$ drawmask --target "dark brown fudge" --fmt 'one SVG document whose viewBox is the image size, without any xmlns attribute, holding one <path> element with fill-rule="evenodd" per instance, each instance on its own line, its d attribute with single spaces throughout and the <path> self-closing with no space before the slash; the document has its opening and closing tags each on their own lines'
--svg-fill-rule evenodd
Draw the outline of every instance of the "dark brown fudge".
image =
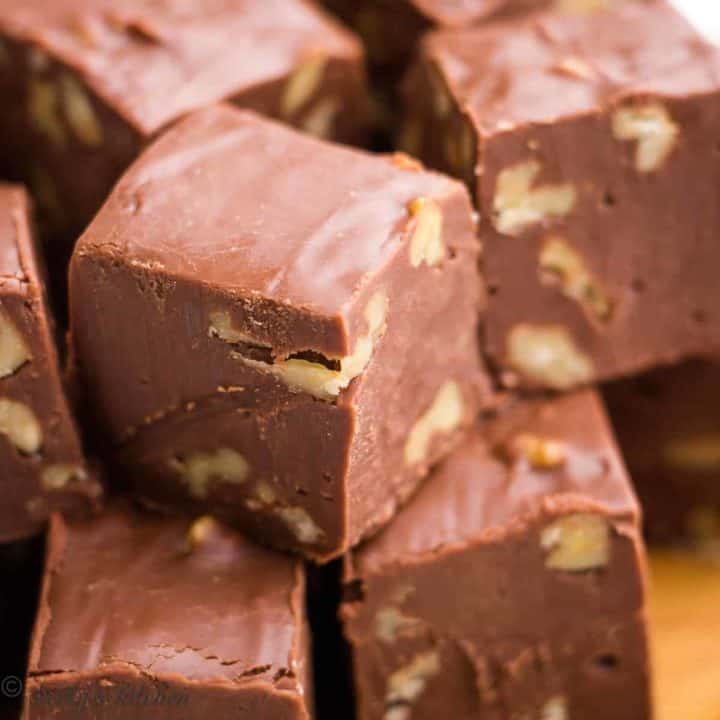
<svg viewBox="0 0 720 720">
<path fill-rule="evenodd" d="M 346 568 L 346 601 L 342 609 L 347 637 L 353 649 L 359 720 L 436 720 L 439 716 L 457 720 L 527 718 L 547 720 L 650 720 L 650 710 L 645 608 L 645 568 L 638 507 L 598 396 L 586 390 L 551 400 L 512 402 L 493 421 L 485 421 L 467 443 L 436 469 L 435 474 L 389 528 L 348 557 Z"/>
<path fill-rule="evenodd" d="M 87 524 L 68 524 L 54 515 L 48 541 L 44 585 L 33 638 L 27 685 L 25 720 L 91 720 L 181 720 L 233 718 L 239 720 L 307 720 L 311 715 L 310 648 L 304 608 L 304 574 L 299 561 L 262 549 L 206 516 L 189 523 L 142 514 L 118 505 Z"/>
<path fill-rule="evenodd" d="M 101 488 L 86 462 L 75 422 L 70 412 L 60 373 L 58 355 L 54 340 L 54 328 L 44 289 L 44 272 L 31 234 L 28 198 L 20 187 L 0 184 L 0 495 L 0 542 L 8 542 L 29 537 L 41 531 L 51 509 L 79 512 L 90 510 L 99 500 Z"/>
<path fill-rule="evenodd" d="M 645 530 L 650 540 L 661 542 L 691 541 L 709 549 L 720 546 L 720 394 L 720 365 L 712 361 L 693 360 L 673 367 L 660 369 L 635 378 L 623 380 L 607 385 L 603 391 L 619 442 L 644 509 Z"/>
<path fill-rule="evenodd" d="M 478 349 L 478 248 L 469 198 L 461 183 L 424 170 L 405 156 L 380 157 L 327 144 L 246 112 L 220 106 L 197 113 L 163 136 L 126 174 L 78 244 L 71 265 L 71 311 L 74 346 L 89 398 L 142 498 L 158 506 L 200 508 L 252 530 L 265 541 L 322 559 L 337 555 L 388 520 L 434 462 L 445 454 L 473 418 L 486 386 Z"/>
<path fill-rule="evenodd" d="M 718 347 L 720 336 L 720 288 L 716 279 L 720 209 L 715 190 L 720 183 L 720 155 L 716 130 L 720 116 L 720 66 L 717 53 L 666 2 L 619 2 L 610 9 L 587 14 L 537 13 L 527 18 L 495 22 L 475 29 L 432 33 L 423 44 L 421 61 L 408 79 L 408 114 L 405 138 L 429 164 L 452 171 L 473 186 L 483 221 L 484 267 L 490 295 L 487 319 L 487 350 L 506 384 L 562 389 L 648 369 Z"/>
<path fill-rule="evenodd" d="M 0 166 L 31 184 L 56 233 L 78 234 L 97 210 L 120 174 L 159 131 L 190 111 L 225 99 L 285 120 L 312 133 L 354 142 L 364 137 L 366 110 L 363 51 L 358 40 L 306 0 L 203 0 L 199 2 L 159 0 L 0 0 L 0 134 L 14 139 L 0 148 Z"/>
</svg>

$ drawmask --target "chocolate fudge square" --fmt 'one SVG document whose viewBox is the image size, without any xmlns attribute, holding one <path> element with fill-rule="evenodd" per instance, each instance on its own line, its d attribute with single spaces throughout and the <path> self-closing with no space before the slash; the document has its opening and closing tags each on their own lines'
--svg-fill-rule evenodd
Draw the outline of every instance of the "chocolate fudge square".
<svg viewBox="0 0 720 720">
<path fill-rule="evenodd" d="M 365 42 L 368 52 L 368 59 L 372 66 L 383 73 L 395 73 L 403 69 L 414 53 L 418 39 L 425 30 L 434 27 L 463 27 L 500 15 L 519 13 L 534 8 L 550 5 L 553 0 L 365 0 L 361 3 L 354 0 L 324 0 L 325 5 L 357 31 Z M 561 2 L 575 6 L 587 5 L 588 0 L 560 0 Z"/>
<path fill-rule="evenodd" d="M 23 0 L 0 0 L 0 134 L 14 139 L 0 150 L 0 167 L 31 184 L 52 231 L 75 239 L 102 204 L 115 181 L 137 155 L 159 132 L 189 112 L 225 99 L 276 117 L 315 133 L 352 142 L 361 142 L 365 131 L 365 92 L 362 47 L 356 38 L 306 0 L 202 0 L 193 3 L 177 0 Z"/>
<path fill-rule="evenodd" d="M 118 504 L 87 524 L 68 524 L 54 515 L 49 536 L 44 585 L 32 643 L 25 712 L 25 720 L 93 720 L 191 720 L 203 718 L 236 718 L 240 720 L 307 720 L 311 717 L 310 647 L 304 607 L 304 576 L 300 561 L 259 548 L 206 516 L 191 522 L 142 514 Z"/>
<path fill-rule="evenodd" d="M 461 183 L 425 170 L 405 156 L 379 157 L 325 143 L 249 113 L 218 106 L 195 114 L 167 133 L 133 165 L 77 245 L 70 269 L 72 337 L 87 395 L 141 498 L 159 507 L 203 509 L 247 528 L 254 523 L 262 540 L 324 560 L 337 555 L 388 520 L 429 469 L 454 444 L 475 415 L 487 387 L 476 338 L 481 301 L 477 269 L 478 247 L 469 197 Z"/>
<path fill-rule="evenodd" d="M 720 539 L 720 415 L 717 411 L 720 400 L 720 364 L 714 361 L 696 359 L 672 367 L 664 368 L 636 377 L 608 384 L 603 392 L 618 440 L 643 507 L 645 530 L 649 540 L 661 543 L 691 543 L 710 550 Z"/>
<path fill-rule="evenodd" d="M 493 421 L 485 420 L 464 446 L 442 463 L 419 493 L 384 532 L 346 558 L 346 600 L 342 609 L 346 635 L 353 649 L 359 720 L 433 720 L 442 716 L 456 720 L 528 718 L 547 720 L 647 720 L 651 717 L 645 612 L 645 569 L 638 507 L 597 394 L 584 390 L 551 400 L 511 401 Z"/>
<path fill-rule="evenodd" d="M 717 53 L 666 2 L 627 2 L 589 13 L 540 12 L 523 19 L 500 21 L 473 29 L 432 34 L 423 43 L 420 62 L 408 79 L 409 107 L 405 136 L 429 164 L 452 171 L 472 185 L 483 221 L 484 269 L 490 293 L 486 328 L 487 350 L 506 384 L 561 389 L 641 371 L 717 348 L 720 330 L 716 229 L 720 223 L 720 207 L 714 194 L 720 180 L 717 125 L 720 114 L 720 66 Z"/>
<path fill-rule="evenodd" d="M 85 459 L 77 427 L 71 413 L 61 377 L 58 354 L 55 344 L 53 321 L 46 297 L 44 271 L 31 231 L 30 208 L 26 193 L 18 186 L 0 184 L 0 491 L 3 499 L 0 508 L 0 543 L 28 538 L 42 530 L 51 509 L 80 513 L 90 511 L 99 501 L 102 489 Z"/>
</svg>

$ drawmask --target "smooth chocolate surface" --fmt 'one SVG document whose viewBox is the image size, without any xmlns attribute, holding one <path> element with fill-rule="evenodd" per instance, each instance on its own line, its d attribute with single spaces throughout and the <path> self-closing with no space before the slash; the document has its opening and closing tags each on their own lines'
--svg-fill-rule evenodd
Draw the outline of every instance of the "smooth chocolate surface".
<svg viewBox="0 0 720 720">
<path fill-rule="evenodd" d="M 607 385 L 603 392 L 619 443 L 643 506 L 645 529 L 649 540 L 666 543 L 690 541 L 710 550 L 720 538 L 720 414 L 717 409 L 720 401 L 720 366 L 712 361 L 695 360 Z"/>
<path fill-rule="evenodd" d="M 353 649 L 359 720 L 451 717 L 455 719 L 529 717 L 640 720 L 650 717 L 648 666 L 645 621 L 645 572 L 637 504 L 598 396 L 588 390 L 550 400 L 509 401 L 494 419 L 486 419 L 462 447 L 440 464 L 429 481 L 387 529 L 346 558 L 345 633 Z"/>
<path fill-rule="evenodd" d="M 316 134 L 358 143 L 364 137 L 366 116 L 363 50 L 357 38 L 305 0 L 206 0 L 190 3 L 171 0 L 133 0 L 119 4 L 111 0 L 1 0 L 0 5 L 0 131 L 15 140 L 0 151 L 0 167 L 31 183 L 55 232 L 78 234 L 99 208 L 119 175 L 157 133 L 189 112 L 225 99 L 285 120 Z"/>
<path fill-rule="evenodd" d="M 666 2 L 622 2 L 592 13 L 538 13 L 467 29 L 433 33 L 422 43 L 422 60 L 408 80 L 408 115 L 404 141 L 431 165 L 451 171 L 473 186 L 483 222 L 484 270 L 490 293 L 486 330 L 487 350 L 507 386 L 566 388 L 637 372 L 703 352 L 716 352 L 720 335 L 718 291 L 712 268 L 718 263 L 714 229 L 720 222 L 720 211 L 713 192 L 720 178 L 715 127 L 720 113 L 720 66 L 717 53 Z"/>
<path fill-rule="evenodd" d="M 143 498 L 159 507 L 178 507 L 192 501 L 241 524 L 275 546 L 295 548 L 321 559 L 331 558 L 384 523 L 473 419 L 487 386 L 478 351 L 477 324 L 482 301 L 476 267 L 478 251 L 469 199 L 461 183 L 423 169 L 406 157 L 378 157 L 318 141 L 246 112 L 220 107 L 194 114 L 162 138 L 129 170 L 78 244 L 71 267 L 72 336 L 88 396 Z"/>
<path fill-rule="evenodd" d="M 41 531 L 51 510 L 61 510 L 73 513 L 86 512 L 97 506 L 102 489 L 84 456 L 77 427 L 71 414 L 61 377 L 53 323 L 45 292 L 44 271 L 31 233 L 29 204 L 25 192 L 19 187 L 0 184 L 0 489 L 3 499 L 0 509 L 0 542 L 9 542 L 29 537 Z"/>
<path fill-rule="evenodd" d="M 69 525 L 54 515 L 50 532 L 44 585 L 31 653 L 26 710 L 27 720 L 50 718 L 73 720 L 102 717 L 111 720 L 155 720 L 159 718 L 262 718 L 304 720 L 310 717 L 309 646 L 304 609 L 304 578 L 301 564 L 287 557 L 265 551 L 206 517 L 190 522 L 144 515 L 119 504 L 89 523 Z"/>
</svg>

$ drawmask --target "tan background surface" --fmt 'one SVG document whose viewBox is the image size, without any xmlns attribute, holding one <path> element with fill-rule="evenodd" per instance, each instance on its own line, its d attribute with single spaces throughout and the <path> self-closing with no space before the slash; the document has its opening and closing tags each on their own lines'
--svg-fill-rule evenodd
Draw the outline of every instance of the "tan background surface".
<svg viewBox="0 0 720 720">
<path fill-rule="evenodd" d="M 678 552 L 653 553 L 651 561 L 652 577 L 651 612 L 655 667 L 655 691 L 658 708 L 657 720 L 720 720 L 720 558 L 711 559 Z"/>
</svg>

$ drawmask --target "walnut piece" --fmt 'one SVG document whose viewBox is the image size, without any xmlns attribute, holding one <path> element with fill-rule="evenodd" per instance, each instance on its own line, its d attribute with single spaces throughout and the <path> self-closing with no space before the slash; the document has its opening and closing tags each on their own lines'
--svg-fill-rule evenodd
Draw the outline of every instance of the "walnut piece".
<svg viewBox="0 0 720 720">
<path fill-rule="evenodd" d="M 534 183 L 542 168 L 540 163 L 534 159 L 502 170 L 498 176 L 494 200 L 494 224 L 498 232 L 509 235 L 517 235 L 530 226 L 541 223 L 547 219 L 563 217 L 569 214 L 575 206 L 577 195 L 575 187 L 571 184 L 546 185 L 533 188 Z"/>
<path fill-rule="evenodd" d="M 411 156 L 403 152 L 396 152 L 390 157 L 390 161 L 399 169 L 413 172 L 422 171 L 424 168 L 423 163 Z"/>
<path fill-rule="evenodd" d="M 552 237 L 546 241 L 540 253 L 539 262 L 541 273 L 541 280 L 547 284 L 558 283 L 566 296 L 578 302 L 590 313 L 599 320 L 604 321 L 608 320 L 612 313 L 612 305 L 605 293 L 587 268 L 581 255 L 563 239 L 559 237 Z"/>
<path fill-rule="evenodd" d="M 236 484 L 241 484 L 245 482 L 250 472 L 250 466 L 243 456 L 236 451 L 228 448 L 222 448 L 213 452 L 206 453 L 202 452 L 195 453 L 183 458 L 172 458 L 169 462 L 170 466 L 182 476 L 188 486 L 190 494 L 198 498 L 203 498 L 207 496 L 210 483 L 214 481 Z"/>
<path fill-rule="evenodd" d="M 428 409 L 417 421 L 410 432 L 404 450 L 405 461 L 407 465 L 414 465 L 426 460 L 431 441 L 436 434 L 447 434 L 457 429 L 461 424 L 464 418 L 464 403 L 461 390 L 457 382 L 449 380 L 438 391 L 432 404 Z"/>
<path fill-rule="evenodd" d="M 216 519 L 210 516 L 201 516 L 194 521 L 188 530 L 186 537 L 187 545 L 190 550 L 196 549 L 203 546 L 209 540 L 218 533 L 220 526 Z"/>
<path fill-rule="evenodd" d="M 85 91 L 77 80 L 68 74 L 62 76 L 60 85 L 62 93 L 64 111 L 69 125 L 80 142 L 89 147 L 100 147 L 103 143 L 103 131 L 102 126 Z"/>
<path fill-rule="evenodd" d="M 568 720 L 569 716 L 568 714 L 567 703 L 564 697 L 560 696 L 555 696 L 546 702 L 541 711 L 540 720 Z"/>
<path fill-rule="evenodd" d="M 320 100 L 308 111 L 302 121 L 301 126 L 304 131 L 316 137 L 323 139 L 330 138 L 333 133 L 333 129 L 336 118 L 341 108 L 341 102 L 335 98 L 329 97 Z"/>
<path fill-rule="evenodd" d="M 284 117 L 288 118 L 294 115 L 314 96 L 320 85 L 329 59 L 323 53 L 314 53 L 309 56 L 301 63 L 288 80 L 282 98 L 282 113 Z"/>
<path fill-rule="evenodd" d="M 420 627 L 423 621 L 406 615 L 396 608 L 392 607 L 387 607 L 379 610 L 375 617 L 375 633 L 378 638 L 384 642 L 389 643 L 393 643 L 399 637 L 406 634 L 411 634 Z"/>
<path fill-rule="evenodd" d="M 522 454 L 533 469 L 540 470 L 549 470 L 556 469 L 564 464 L 567 458 L 567 450 L 563 443 L 549 439 L 530 434 L 522 434 L 516 438 L 516 444 L 517 448 Z"/>
<path fill-rule="evenodd" d="M 365 309 L 365 319 L 367 323 L 367 332 L 357 340 L 353 354 L 336 360 L 340 363 L 340 370 L 331 369 L 320 363 L 298 358 L 290 358 L 269 363 L 249 358 L 239 353 L 232 355 L 246 364 L 259 370 L 274 375 L 284 382 L 291 390 L 308 393 L 320 399 L 332 401 L 357 377 L 363 373 L 369 363 L 376 344 L 385 332 L 388 301 L 386 293 L 380 289 L 373 295 Z M 224 313 L 212 313 L 209 334 L 230 343 L 247 341 L 246 336 L 232 329 L 228 316 Z"/>
<path fill-rule="evenodd" d="M 426 688 L 428 680 L 438 674 L 441 668 L 439 654 L 435 651 L 428 651 L 415 656 L 409 664 L 392 673 L 388 679 L 385 700 L 386 709 L 383 720 L 394 720 L 400 717 L 410 717 L 409 713 L 404 715 L 393 711 L 410 709 L 406 706 L 412 705 L 422 694 Z"/>
<path fill-rule="evenodd" d="M 44 488 L 49 491 L 56 491 L 63 490 L 73 485 L 86 482 L 88 478 L 87 472 L 82 466 L 70 464 L 54 464 L 46 467 L 42 473 L 42 484 Z"/>
<path fill-rule="evenodd" d="M 668 442 L 662 450 L 662 457 L 665 464 L 673 468 L 686 471 L 711 471 L 720 469 L 720 434 L 704 434 L 674 439 Z"/>
<path fill-rule="evenodd" d="M 28 114 L 31 125 L 39 132 L 47 137 L 51 143 L 62 148 L 67 142 L 66 130 L 59 112 L 59 95 L 56 87 L 52 82 L 33 78 L 30 82 L 28 94 Z"/>
<path fill-rule="evenodd" d="M 22 336 L 10 319 L 0 309 L 0 379 L 12 375 L 32 358 Z"/>
<path fill-rule="evenodd" d="M 0 398 L 0 435 L 5 435 L 13 446 L 21 453 L 29 455 L 37 453 L 42 446 L 43 436 L 40 425 L 33 411 L 24 404 L 5 398 Z"/>
<path fill-rule="evenodd" d="M 648 173 L 656 171 L 663 165 L 676 145 L 679 133 L 679 127 L 672 119 L 667 109 L 658 102 L 642 106 L 624 107 L 615 111 L 612 120 L 612 131 L 615 138 L 621 141 L 637 141 L 635 160 L 635 168 L 642 173 Z"/>
<path fill-rule="evenodd" d="M 530 380 L 551 388 L 563 390 L 591 381 L 594 373 L 592 360 L 579 350 L 566 328 L 559 326 L 538 326 L 522 324 L 512 329 L 507 339 L 507 361 L 512 368 Z"/>
<path fill-rule="evenodd" d="M 299 542 L 305 544 L 316 544 L 326 535 L 310 516 L 306 510 L 300 507 L 276 507 L 273 512 L 283 521 L 293 533 Z"/>
<path fill-rule="evenodd" d="M 586 513 L 563 516 L 543 530 L 541 536 L 541 547 L 548 552 L 545 564 L 550 569 L 574 572 L 590 570 L 605 567 L 609 563 L 610 543 L 609 528 L 606 519 L 597 515 Z"/>
<path fill-rule="evenodd" d="M 409 211 L 414 227 L 410 241 L 410 260 L 412 267 L 418 268 L 423 262 L 432 268 L 445 258 L 445 248 L 443 240 L 443 215 L 439 206 L 434 200 L 426 198 L 418 198 L 410 203 Z"/>
<path fill-rule="evenodd" d="M 217 338 L 229 344 L 243 343 L 261 347 L 266 347 L 268 346 L 247 334 L 237 330 L 233 326 L 229 313 L 225 311 L 214 311 L 209 314 L 209 318 L 208 337 Z"/>
</svg>

